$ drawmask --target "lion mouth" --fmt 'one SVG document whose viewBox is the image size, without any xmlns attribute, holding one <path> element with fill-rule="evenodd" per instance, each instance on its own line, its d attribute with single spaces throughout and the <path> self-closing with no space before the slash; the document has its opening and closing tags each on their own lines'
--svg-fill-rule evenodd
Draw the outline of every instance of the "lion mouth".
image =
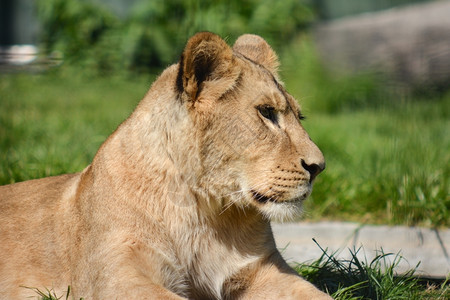
<svg viewBox="0 0 450 300">
<path fill-rule="evenodd" d="M 255 200 L 260 203 L 275 202 L 277 202 L 277 199 L 274 197 L 270 197 L 260 193 L 254 190 L 251 190 L 252 195 Z"/>
<path fill-rule="evenodd" d="M 269 202 L 276 203 L 281 203 L 279 198 L 274 196 L 268 196 L 258 192 L 257 191 L 252 189 L 250 192 L 251 192 L 253 199 L 259 203 L 264 204 Z M 299 196 L 289 199 L 282 201 L 285 202 L 301 202 L 308 198 L 308 193 L 306 192 Z"/>
</svg>

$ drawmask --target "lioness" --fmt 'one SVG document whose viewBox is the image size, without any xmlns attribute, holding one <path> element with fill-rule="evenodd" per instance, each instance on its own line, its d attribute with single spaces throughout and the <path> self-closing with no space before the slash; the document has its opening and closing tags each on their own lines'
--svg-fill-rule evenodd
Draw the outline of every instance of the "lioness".
<svg viewBox="0 0 450 300">
<path fill-rule="evenodd" d="M 24 286 L 51 290 L 62 296 L 70 285 L 74 299 L 269 299 L 330 299 L 326 295 L 298 276 L 282 258 L 275 245 L 270 223 L 271 218 L 285 219 L 300 212 L 302 202 L 310 193 L 314 179 L 325 167 L 323 155 L 302 128 L 299 106 L 278 80 L 276 54 L 261 37 L 253 35 L 242 35 L 231 49 L 218 35 L 202 32 L 189 39 L 179 62 L 167 68 L 155 82 L 132 114 L 101 146 L 92 163 L 80 173 L 28 181 L 0 187 L 0 299 L 20 299 L 37 294 Z"/>
</svg>

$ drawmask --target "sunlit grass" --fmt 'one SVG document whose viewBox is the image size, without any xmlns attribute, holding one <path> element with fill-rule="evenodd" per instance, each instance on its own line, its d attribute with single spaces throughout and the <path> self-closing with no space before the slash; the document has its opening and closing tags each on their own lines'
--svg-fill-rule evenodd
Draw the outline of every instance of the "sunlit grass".
<svg viewBox="0 0 450 300">
<path fill-rule="evenodd" d="M 335 114 L 314 114 L 304 123 L 310 135 L 323 151 L 327 161 L 327 169 L 318 178 L 314 188 L 313 201 L 307 203 L 308 207 L 307 211 L 310 217 L 319 218 L 326 217 L 374 223 L 398 223 L 410 225 L 422 224 L 428 226 L 448 225 L 450 204 L 449 191 L 450 155 L 449 118 L 442 112 L 449 111 L 450 97 L 432 102 L 409 103 L 398 107 L 393 106 L 381 108 Z"/>
<path fill-rule="evenodd" d="M 106 80 L 99 78 L 86 78 L 82 79 L 62 73 L 45 75 L 1 75 L 0 83 L 0 184 L 4 184 L 47 176 L 80 171 L 89 164 L 101 144 L 131 112 L 139 101 L 145 94 L 151 83 L 151 79 L 120 79 L 110 78 Z"/>
</svg>

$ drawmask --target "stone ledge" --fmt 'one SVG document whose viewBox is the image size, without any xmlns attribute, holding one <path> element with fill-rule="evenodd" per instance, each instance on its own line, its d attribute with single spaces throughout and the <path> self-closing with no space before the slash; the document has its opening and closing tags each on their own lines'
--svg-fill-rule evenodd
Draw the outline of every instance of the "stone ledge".
<svg viewBox="0 0 450 300">
<path fill-rule="evenodd" d="M 370 261 L 377 255 L 377 250 L 383 249 L 384 253 L 400 254 L 403 258 L 396 269 L 399 274 L 414 268 L 420 262 L 416 275 L 435 278 L 444 278 L 450 274 L 450 229 L 438 230 L 423 228 L 400 226 L 384 226 L 362 225 L 354 223 L 326 222 L 318 223 L 298 223 L 276 224 L 272 225 L 277 245 L 287 262 L 304 262 L 316 260 L 321 256 L 322 252 L 312 239 L 316 240 L 322 248 L 327 249 L 330 254 L 336 252 L 337 257 L 343 259 L 350 259 L 350 253 L 348 249 L 363 247 L 358 255 L 358 259 Z"/>
</svg>

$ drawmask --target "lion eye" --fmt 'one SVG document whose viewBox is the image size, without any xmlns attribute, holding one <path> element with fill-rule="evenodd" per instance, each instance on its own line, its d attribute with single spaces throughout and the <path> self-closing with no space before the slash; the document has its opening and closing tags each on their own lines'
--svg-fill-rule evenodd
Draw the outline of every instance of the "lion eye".
<svg viewBox="0 0 450 300">
<path fill-rule="evenodd" d="M 267 119 L 271 121 L 272 123 L 277 124 L 277 115 L 274 107 L 266 105 L 262 105 L 264 106 L 258 106 L 257 109 L 262 116 Z"/>
</svg>

